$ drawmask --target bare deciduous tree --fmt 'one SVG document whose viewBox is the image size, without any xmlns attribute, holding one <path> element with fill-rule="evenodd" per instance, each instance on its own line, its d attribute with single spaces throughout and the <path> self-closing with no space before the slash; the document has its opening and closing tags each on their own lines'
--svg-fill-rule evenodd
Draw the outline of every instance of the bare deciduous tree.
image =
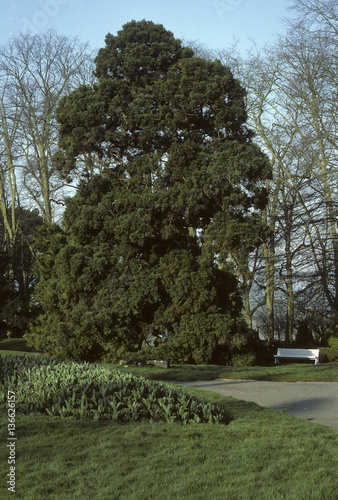
<svg viewBox="0 0 338 500">
<path fill-rule="evenodd" d="M 39 208 L 44 220 L 51 222 L 54 216 L 55 205 L 62 200 L 62 188 L 64 184 L 56 174 L 53 156 L 57 146 L 58 128 L 55 118 L 55 112 L 60 98 L 82 83 L 88 81 L 88 69 L 91 64 L 91 58 L 86 45 L 51 31 L 41 35 L 22 34 L 12 39 L 0 52 L 0 73 L 6 77 L 6 103 L 15 101 L 18 111 L 11 119 L 6 134 L 10 137 L 17 154 L 16 166 L 21 168 L 21 180 L 30 198 Z"/>
</svg>

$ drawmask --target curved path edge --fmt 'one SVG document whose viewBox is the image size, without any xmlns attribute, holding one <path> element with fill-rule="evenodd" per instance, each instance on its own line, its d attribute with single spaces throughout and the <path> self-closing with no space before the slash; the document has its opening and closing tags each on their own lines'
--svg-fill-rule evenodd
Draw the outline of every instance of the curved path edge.
<svg viewBox="0 0 338 500">
<path fill-rule="evenodd" d="M 338 382 L 280 382 L 218 379 L 209 381 L 182 382 L 176 384 L 208 390 L 227 396 L 230 396 L 244 401 L 253 402 L 264 407 L 279 411 L 284 411 L 293 416 L 302 418 L 319 423 L 338 430 Z"/>
</svg>

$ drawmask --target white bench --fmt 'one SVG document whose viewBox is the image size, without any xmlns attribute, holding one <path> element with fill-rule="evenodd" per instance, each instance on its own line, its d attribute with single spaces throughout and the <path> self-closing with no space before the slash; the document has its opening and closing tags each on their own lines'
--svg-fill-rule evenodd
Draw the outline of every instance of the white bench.
<svg viewBox="0 0 338 500">
<path fill-rule="evenodd" d="M 277 354 L 273 356 L 275 359 L 275 363 L 279 363 L 279 358 L 294 359 L 305 359 L 314 360 L 315 364 L 319 364 L 319 349 L 302 349 L 282 348 L 277 348 Z"/>
</svg>

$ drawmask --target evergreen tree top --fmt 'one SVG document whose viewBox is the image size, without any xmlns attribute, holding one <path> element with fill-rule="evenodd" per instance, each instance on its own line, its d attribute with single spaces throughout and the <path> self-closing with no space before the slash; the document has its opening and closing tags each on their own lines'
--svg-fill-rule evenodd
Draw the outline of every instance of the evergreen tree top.
<svg viewBox="0 0 338 500">
<path fill-rule="evenodd" d="M 96 61 L 96 69 L 95 74 L 97 78 L 109 76 L 113 78 L 124 79 L 135 82 L 143 86 L 150 83 L 153 78 L 164 78 L 168 69 L 182 58 L 187 57 L 191 57 L 193 53 L 192 49 L 182 47 L 180 40 L 174 38 L 173 34 L 165 29 L 162 25 L 154 23 L 150 21 L 143 20 L 138 22 L 132 21 L 124 25 L 122 30 L 118 31 L 117 35 L 108 34 L 105 39 L 106 47 L 100 49 Z"/>
</svg>

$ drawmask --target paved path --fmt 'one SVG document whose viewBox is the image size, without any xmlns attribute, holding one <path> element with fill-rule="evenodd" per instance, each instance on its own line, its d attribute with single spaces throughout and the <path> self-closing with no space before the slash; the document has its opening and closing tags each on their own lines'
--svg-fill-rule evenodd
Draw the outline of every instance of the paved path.
<svg viewBox="0 0 338 500">
<path fill-rule="evenodd" d="M 187 382 L 181 384 L 201 389 L 206 389 L 228 396 L 247 401 L 254 402 L 261 406 L 280 411 L 285 408 L 288 414 L 326 425 L 338 430 L 338 382 L 277 382 L 232 380 L 220 379 L 211 381 Z"/>
</svg>

